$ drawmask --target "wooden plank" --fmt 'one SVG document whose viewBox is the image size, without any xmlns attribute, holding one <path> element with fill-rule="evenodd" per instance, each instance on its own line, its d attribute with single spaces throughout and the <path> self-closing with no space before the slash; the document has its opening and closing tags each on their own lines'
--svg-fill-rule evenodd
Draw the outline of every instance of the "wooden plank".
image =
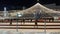
<svg viewBox="0 0 60 34">
<path fill-rule="evenodd" d="M 0 26 L 17 26 L 16 24 L 12 25 L 6 24 L 1 24 Z M 19 26 L 44 26 L 44 25 L 17 25 Z M 60 25 L 56 24 L 58 25 L 45 25 L 47 26 L 60 26 Z"/>
<path fill-rule="evenodd" d="M 0 29 L 17 29 L 16 27 L 0 27 Z M 45 28 L 22 28 L 18 27 L 18 29 L 45 29 Z M 47 29 L 60 29 L 60 28 L 46 28 Z"/>
<path fill-rule="evenodd" d="M 18 22 L 19 23 L 36 23 L 34 22 Z M 48 23 L 60 23 L 60 22 L 45 22 Z M 9 23 L 11 22 L 0 22 L 1 23 Z M 43 22 L 36 22 L 39 23 L 45 23 Z M 12 22 L 12 23 L 16 23 L 16 22 Z"/>
</svg>

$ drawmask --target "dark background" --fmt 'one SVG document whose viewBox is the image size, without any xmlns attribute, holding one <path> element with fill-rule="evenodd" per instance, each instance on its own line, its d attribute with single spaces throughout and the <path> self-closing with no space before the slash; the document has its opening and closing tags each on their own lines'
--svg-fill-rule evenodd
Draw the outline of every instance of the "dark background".
<svg viewBox="0 0 60 34">
<path fill-rule="evenodd" d="M 37 3 L 37 0 L 0 0 L 0 10 L 3 10 L 3 7 L 7 7 L 7 10 L 12 10 L 15 9 L 13 10 L 18 9 L 22 9 L 23 5 L 24 6 L 27 8 L 28 8 Z M 60 0 L 40 0 L 39 3 L 44 4 L 49 4 L 56 3 L 57 6 L 60 5 Z"/>
</svg>

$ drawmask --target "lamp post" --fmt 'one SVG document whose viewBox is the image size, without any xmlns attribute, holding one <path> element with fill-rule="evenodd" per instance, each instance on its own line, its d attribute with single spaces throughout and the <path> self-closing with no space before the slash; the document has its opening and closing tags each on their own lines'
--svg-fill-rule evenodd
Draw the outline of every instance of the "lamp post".
<svg viewBox="0 0 60 34">
<path fill-rule="evenodd" d="M 22 16 L 19 12 L 17 15 L 17 22 L 16 29 L 17 27 L 16 31 L 18 32 L 18 18 Z"/>
</svg>

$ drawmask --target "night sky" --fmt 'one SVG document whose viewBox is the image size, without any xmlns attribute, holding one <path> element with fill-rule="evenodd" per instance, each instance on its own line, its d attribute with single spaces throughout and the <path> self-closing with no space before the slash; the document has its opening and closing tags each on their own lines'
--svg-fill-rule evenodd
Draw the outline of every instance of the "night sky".
<svg viewBox="0 0 60 34">
<path fill-rule="evenodd" d="M 23 9 L 22 8 L 24 5 L 27 9 L 28 8 L 32 6 L 37 3 L 37 0 L 0 0 L 0 10 L 3 10 L 3 7 L 7 7 L 7 10 L 19 9 Z M 40 0 L 39 3 L 43 4 L 47 4 L 56 3 L 56 5 L 60 5 L 60 0 Z"/>
</svg>

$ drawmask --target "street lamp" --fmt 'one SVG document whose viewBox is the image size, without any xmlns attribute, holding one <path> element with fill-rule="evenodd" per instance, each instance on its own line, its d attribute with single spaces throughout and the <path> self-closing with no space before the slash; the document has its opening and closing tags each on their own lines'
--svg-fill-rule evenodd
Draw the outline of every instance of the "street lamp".
<svg viewBox="0 0 60 34">
<path fill-rule="evenodd" d="M 16 27 L 17 27 L 16 31 L 18 32 L 18 17 L 21 17 L 23 15 L 19 13 L 17 15 L 17 23 Z"/>
</svg>

